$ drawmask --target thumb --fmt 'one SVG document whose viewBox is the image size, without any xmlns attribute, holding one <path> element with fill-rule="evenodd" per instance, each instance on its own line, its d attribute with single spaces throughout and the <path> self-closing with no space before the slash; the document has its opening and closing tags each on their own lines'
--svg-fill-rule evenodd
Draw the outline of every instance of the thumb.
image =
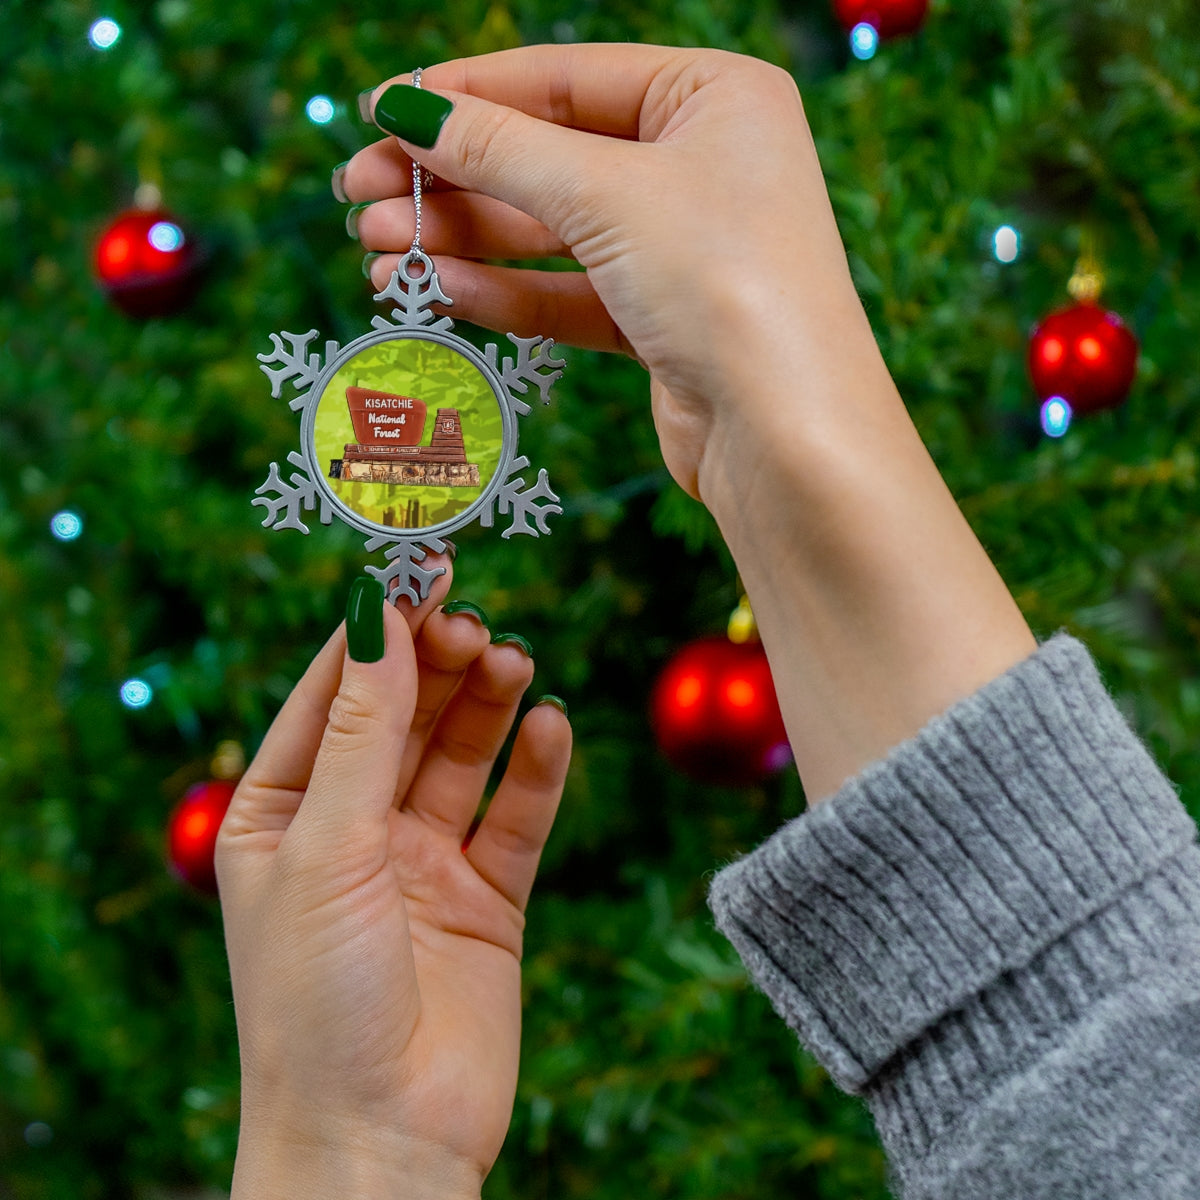
<svg viewBox="0 0 1200 1200">
<path fill-rule="evenodd" d="M 325 850 L 346 839 L 359 843 L 363 831 L 384 829 L 415 708 L 417 688 L 417 666 L 410 627 L 394 606 L 384 603 L 383 587 L 377 580 L 364 576 L 355 580 L 347 603 L 346 648 L 337 694 L 333 697 L 308 786 L 287 836 L 295 840 L 317 839 Z"/>
</svg>

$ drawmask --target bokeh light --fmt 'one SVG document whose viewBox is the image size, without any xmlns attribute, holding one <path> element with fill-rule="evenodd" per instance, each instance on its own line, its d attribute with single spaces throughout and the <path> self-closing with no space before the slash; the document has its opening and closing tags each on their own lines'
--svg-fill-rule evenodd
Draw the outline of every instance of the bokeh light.
<svg viewBox="0 0 1200 1200">
<path fill-rule="evenodd" d="M 852 31 L 850 35 L 851 50 L 855 57 L 863 61 L 873 58 L 878 48 L 879 42 L 879 35 L 877 29 L 868 22 L 860 22 Z"/>
<path fill-rule="evenodd" d="M 1056 396 L 1046 400 L 1041 409 L 1041 426 L 1048 437 L 1059 438 L 1066 434 L 1071 422 L 1073 414 L 1070 404 L 1064 398 Z"/>
<path fill-rule="evenodd" d="M 323 95 L 315 95 L 308 100 L 305 110 L 308 117 L 314 124 L 323 125 L 328 124 L 333 118 L 335 114 L 335 107 L 330 97 Z"/>
<path fill-rule="evenodd" d="M 1018 258 L 1020 251 L 1020 236 L 1018 231 L 1010 225 L 1004 225 L 997 229 L 993 238 L 994 255 L 999 262 L 1008 264 L 1013 262 Z"/>
<path fill-rule="evenodd" d="M 62 510 L 54 515 L 50 522 L 50 528 L 54 537 L 61 541 L 68 542 L 77 539 L 83 531 L 83 521 L 79 515 L 69 510 Z"/>
<path fill-rule="evenodd" d="M 52 1127 L 45 1122 L 35 1121 L 27 1125 L 24 1130 L 24 1141 L 31 1147 L 37 1149 L 48 1147 L 53 1140 L 54 1135 Z"/>
<path fill-rule="evenodd" d="M 146 707 L 153 699 L 153 690 L 149 683 L 139 678 L 132 678 L 127 680 L 121 685 L 120 696 L 122 703 L 132 709 L 140 709 Z"/>
<path fill-rule="evenodd" d="M 105 17 L 97 20 L 89 27 L 88 38 L 92 46 L 101 50 L 107 50 L 113 47 L 121 37 L 121 29 L 117 22 L 109 18 Z"/>
<path fill-rule="evenodd" d="M 168 253 L 177 250 L 184 244 L 185 236 L 181 228 L 172 222 L 166 221 L 157 221 L 149 230 L 147 235 L 149 243 L 157 250 Z"/>
</svg>

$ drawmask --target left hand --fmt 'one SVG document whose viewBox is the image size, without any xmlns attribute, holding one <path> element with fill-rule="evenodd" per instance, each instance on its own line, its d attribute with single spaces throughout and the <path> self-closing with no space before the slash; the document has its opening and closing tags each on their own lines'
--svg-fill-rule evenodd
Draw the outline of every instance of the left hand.
<svg viewBox="0 0 1200 1200">
<path fill-rule="evenodd" d="M 217 861 L 242 1059 L 242 1123 L 233 1197 L 331 1196 L 475 1196 L 506 1135 L 515 1094 L 520 1028 L 520 964 L 525 905 L 563 787 L 570 749 L 570 727 L 558 708 L 537 705 L 522 722 L 507 770 L 478 829 L 463 848 L 491 772 L 534 668 L 518 645 L 490 645 L 487 630 L 472 616 L 432 611 L 438 593 L 418 611 L 383 605 L 385 653 L 378 662 L 356 662 L 347 654 L 344 628 L 335 632 L 287 701 L 237 791 L 220 834 Z"/>
</svg>

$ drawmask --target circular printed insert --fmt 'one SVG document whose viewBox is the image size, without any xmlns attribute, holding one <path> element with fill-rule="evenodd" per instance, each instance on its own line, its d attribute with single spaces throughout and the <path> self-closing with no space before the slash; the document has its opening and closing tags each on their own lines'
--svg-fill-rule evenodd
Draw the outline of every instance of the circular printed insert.
<svg viewBox="0 0 1200 1200">
<path fill-rule="evenodd" d="M 372 524 L 398 530 L 428 528 L 459 516 L 478 500 L 498 469 L 503 447 L 503 419 L 498 396 L 481 370 L 458 350 L 420 338 L 391 338 L 360 351 L 340 366 L 322 393 L 314 415 L 313 438 L 316 459 L 327 487 L 346 508 Z"/>
</svg>

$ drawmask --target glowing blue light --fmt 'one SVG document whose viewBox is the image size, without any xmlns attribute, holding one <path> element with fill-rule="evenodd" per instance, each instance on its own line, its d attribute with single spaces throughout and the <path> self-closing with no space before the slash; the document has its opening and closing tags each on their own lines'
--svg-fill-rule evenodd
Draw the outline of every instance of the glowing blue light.
<svg viewBox="0 0 1200 1200">
<path fill-rule="evenodd" d="M 1073 413 L 1070 405 L 1064 398 L 1055 396 L 1047 400 L 1043 405 L 1041 411 L 1041 421 L 1042 427 L 1047 436 L 1054 438 L 1062 437 L 1067 431 L 1071 423 Z"/>
<path fill-rule="evenodd" d="M 120 39 L 122 31 L 118 23 L 109 18 L 100 18 L 91 25 L 88 32 L 88 38 L 93 47 L 102 50 L 110 49 Z"/>
<path fill-rule="evenodd" d="M 850 35 L 850 42 L 852 51 L 855 57 L 863 61 L 873 58 L 879 45 L 879 35 L 877 29 L 868 22 L 862 22 L 854 27 Z"/>
<path fill-rule="evenodd" d="M 134 709 L 140 709 L 146 707 L 153 698 L 153 689 L 145 680 L 138 678 L 131 678 L 123 683 L 120 690 L 121 701 L 128 707 Z"/>
<path fill-rule="evenodd" d="M 83 520 L 78 514 L 64 509 L 53 516 L 50 523 L 51 532 L 56 539 L 66 542 L 72 541 L 79 537 L 83 530 Z"/>
<path fill-rule="evenodd" d="M 333 118 L 335 114 L 335 107 L 332 100 L 328 96 L 322 95 L 316 95 L 309 99 L 306 105 L 306 114 L 313 123 L 320 125 L 328 124 Z"/>
<path fill-rule="evenodd" d="M 181 228 L 172 222 L 160 221 L 152 225 L 147 234 L 150 244 L 156 249 L 163 252 L 172 252 L 181 248 L 185 240 L 185 236 Z"/>
<path fill-rule="evenodd" d="M 1017 230 L 1011 226 L 1005 225 L 997 229 L 994 235 L 993 242 L 994 253 L 997 260 L 1003 263 L 1013 263 L 1020 254 L 1020 236 Z"/>
</svg>

